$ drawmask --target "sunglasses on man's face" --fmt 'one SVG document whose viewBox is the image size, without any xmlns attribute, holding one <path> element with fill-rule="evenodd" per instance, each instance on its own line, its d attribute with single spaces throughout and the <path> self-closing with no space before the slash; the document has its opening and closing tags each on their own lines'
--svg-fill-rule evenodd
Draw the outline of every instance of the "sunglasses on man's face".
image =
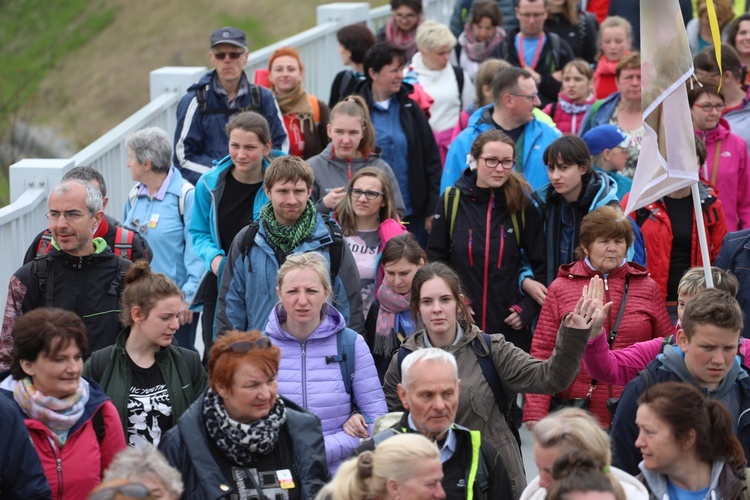
<svg viewBox="0 0 750 500">
<path fill-rule="evenodd" d="M 229 55 L 230 59 L 235 60 L 241 57 L 244 53 L 245 52 L 238 52 L 234 51 L 236 52 L 215 52 L 213 53 L 214 57 L 218 60 L 224 60 Z"/>
</svg>

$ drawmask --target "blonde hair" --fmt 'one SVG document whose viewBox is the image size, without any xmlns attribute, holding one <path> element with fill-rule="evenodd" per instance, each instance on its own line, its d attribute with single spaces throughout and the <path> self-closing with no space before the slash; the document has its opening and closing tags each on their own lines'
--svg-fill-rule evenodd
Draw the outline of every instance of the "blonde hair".
<svg viewBox="0 0 750 500">
<path fill-rule="evenodd" d="M 324 487 L 316 496 L 316 500 L 350 500 L 370 498 L 385 498 L 388 481 L 392 480 L 403 483 L 414 477 L 418 466 L 429 460 L 440 460 L 440 453 L 435 443 L 416 433 L 397 434 L 387 439 L 378 445 L 374 452 L 366 451 L 342 464 L 331 482 Z"/>
<path fill-rule="evenodd" d="M 601 50 L 602 37 L 605 29 L 610 28 L 622 28 L 625 32 L 626 37 L 630 42 L 630 47 L 632 50 L 632 25 L 628 20 L 620 16 L 609 16 L 600 25 L 597 45 L 599 49 L 597 58 L 601 57 L 603 54 Z"/>
<path fill-rule="evenodd" d="M 284 279 L 289 272 L 303 268 L 313 270 L 319 277 L 326 294 L 330 295 L 332 291 L 329 269 L 329 264 L 326 258 L 321 254 L 317 252 L 305 252 L 307 253 L 293 254 L 288 256 L 283 264 L 281 265 L 277 274 L 277 287 L 281 289 Z"/>
<path fill-rule="evenodd" d="M 417 46 L 420 51 L 429 51 L 447 47 L 451 49 L 455 46 L 457 42 L 456 38 L 447 26 L 436 21 L 432 20 L 426 20 L 417 28 L 415 41 Z"/>
</svg>

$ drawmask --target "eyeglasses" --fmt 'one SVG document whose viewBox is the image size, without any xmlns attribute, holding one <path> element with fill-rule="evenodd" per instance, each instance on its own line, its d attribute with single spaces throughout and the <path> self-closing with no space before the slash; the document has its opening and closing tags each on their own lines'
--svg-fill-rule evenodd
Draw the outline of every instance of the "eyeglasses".
<svg viewBox="0 0 750 500">
<path fill-rule="evenodd" d="M 710 112 L 713 108 L 720 112 L 725 109 L 725 102 L 720 102 L 713 104 L 706 102 L 701 104 L 695 104 L 694 106 L 699 108 L 706 112 Z"/>
<path fill-rule="evenodd" d="M 245 52 L 239 52 L 235 51 L 233 52 L 213 52 L 214 57 L 219 60 L 224 60 L 228 55 L 230 59 L 235 60 L 241 57 L 244 53 Z"/>
<path fill-rule="evenodd" d="M 409 13 L 411 14 L 405 14 L 395 13 L 394 12 L 393 17 L 398 20 L 412 20 L 417 18 L 417 14 Z"/>
<path fill-rule="evenodd" d="M 95 493 L 88 497 L 89 500 L 112 500 L 121 494 L 121 495 L 135 498 L 153 498 L 150 493 L 148 488 L 144 485 L 140 483 L 130 483 L 119 486 L 106 488 Z"/>
<path fill-rule="evenodd" d="M 527 99 L 531 102 L 535 102 L 538 98 L 539 95 L 537 91 L 536 93 L 530 94 L 531 95 L 515 93 L 510 93 L 510 95 L 518 97 L 526 98 Z"/>
<path fill-rule="evenodd" d="M 57 211 L 50 211 L 45 214 L 48 220 L 56 221 L 60 219 L 60 217 L 64 217 L 68 222 L 72 222 L 77 220 L 84 216 L 85 212 L 74 210 L 61 212 Z"/>
<path fill-rule="evenodd" d="M 547 14 L 545 13 L 518 13 L 518 17 L 520 17 L 526 19 L 539 19 L 545 16 Z"/>
<path fill-rule="evenodd" d="M 502 160 L 494 157 L 484 157 L 480 156 L 479 159 L 484 160 L 485 165 L 490 168 L 495 168 L 499 165 L 501 165 L 503 169 L 509 170 L 513 168 L 515 164 L 515 160 L 510 158 Z"/>
<path fill-rule="evenodd" d="M 230 351 L 237 354 L 244 354 L 249 352 L 256 348 L 261 349 L 266 349 L 272 347 L 271 340 L 267 337 L 261 337 L 253 341 L 238 341 L 234 342 L 228 346 L 224 352 Z"/>
<path fill-rule="evenodd" d="M 367 200 L 371 201 L 376 199 L 379 197 L 384 195 L 384 193 L 370 190 L 363 190 L 355 188 L 350 188 L 349 191 L 350 196 L 356 199 L 360 198 L 363 194 Z"/>
</svg>

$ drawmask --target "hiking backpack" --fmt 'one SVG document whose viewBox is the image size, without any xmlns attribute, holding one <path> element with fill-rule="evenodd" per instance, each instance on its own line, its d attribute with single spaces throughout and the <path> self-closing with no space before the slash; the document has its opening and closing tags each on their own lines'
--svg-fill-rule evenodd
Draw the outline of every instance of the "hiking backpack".
<svg viewBox="0 0 750 500">
<path fill-rule="evenodd" d="M 121 256 L 132 261 L 134 231 L 118 225 L 115 235 L 115 241 L 113 251 L 116 255 Z M 49 253 L 53 247 L 52 244 L 52 234 L 47 228 L 42 234 L 38 243 L 36 254 L 37 258 L 43 256 Z"/>
</svg>

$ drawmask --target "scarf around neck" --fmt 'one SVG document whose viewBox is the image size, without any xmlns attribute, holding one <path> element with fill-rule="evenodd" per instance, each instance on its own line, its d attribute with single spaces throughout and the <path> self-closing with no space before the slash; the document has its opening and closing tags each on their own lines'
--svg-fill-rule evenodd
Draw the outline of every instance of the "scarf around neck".
<svg viewBox="0 0 750 500">
<path fill-rule="evenodd" d="M 476 37 L 471 27 L 471 21 L 467 21 L 463 32 L 459 37 L 459 42 L 462 46 L 468 58 L 472 61 L 480 63 L 487 59 L 495 47 L 501 43 L 505 36 L 504 28 L 496 27 L 494 35 L 488 41 L 479 41 Z"/>
<path fill-rule="evenodd" d="M 235 463 L 243 467 L 247 467 L 264 455 L 268 455 L 274 448 L 278 441 L 280 428 L 286 421 L 286 407 L 278 395 L 276 401 L 267 416 L 246 424 L 234 420 L 229 417 L 222 399 L 218 394 L 209 389 L 204 399 L 202 409 L 205 427 L 209 435 L 223 454 Z"/>
<path fill-rule="evenodd" d="M 422 22 L 422 16 L 420 15 L 416 24 L 412 29 L 407 32 L 398 27 L 393 17 L 389 17 L 386 22 L 385 29 L 385 35 L 387 40 L 397 46 L 405 50 L 407 61 L 409 61 L 417 51 L 416 38 L 417 29 Z"/>
<path fill-rule="evenodd" d="M 289 115 L 296 114 L 296 118 L 300 124 L 300 129 L 305 130 L 306 122 L 310 131 L 314 128 L 314 122 L 313 111 L 306 92 L 302 87 L 300 82 L 291 92 L 284 94 L 279 93 L 274 89 L 272 89 L 283 115 Z"/>
<path fill-rule="evenodd" d="M 27 377 L 21 380 L 14 381 L 13 393 L 14 399 L 23 411 L 33 419 L 39 421 L 52 431 L 60 448 L 66 443 L 70 429 L 81 419 L 90 396 L 89 383 L 80 377 L 78 389 L 72 394 L 60 399 L 43 394 L 34 387 L 31 378 Z"/>
<path fill-rule="evenodd" d="M 384 356 L 390 356 L 398 346 L 398 342 L 394 330 L 397 315 L 409 309 L 411 294 L 402 295 L 393 290 L 387 282 L 383 281 L 378 291 L 377 295 L 380 305 L 376 323 L 376 335 L 373 350 L 373 354 Z"/>
<path fill-rule="evenodd" d="M 289 226 L 282 225 L 276 220 L 271 202 L 267 203 L 261 208 L 260 217 L 264 227 L 268 241 L 274 246 L 286 254 L 295 248 L 306 238 L 313 232 L 317 218 L 317 212 L 314 204 L 311 199 L 308 199 L 304 210 L 299 219 L 293 225 Z"/>
</svg>

